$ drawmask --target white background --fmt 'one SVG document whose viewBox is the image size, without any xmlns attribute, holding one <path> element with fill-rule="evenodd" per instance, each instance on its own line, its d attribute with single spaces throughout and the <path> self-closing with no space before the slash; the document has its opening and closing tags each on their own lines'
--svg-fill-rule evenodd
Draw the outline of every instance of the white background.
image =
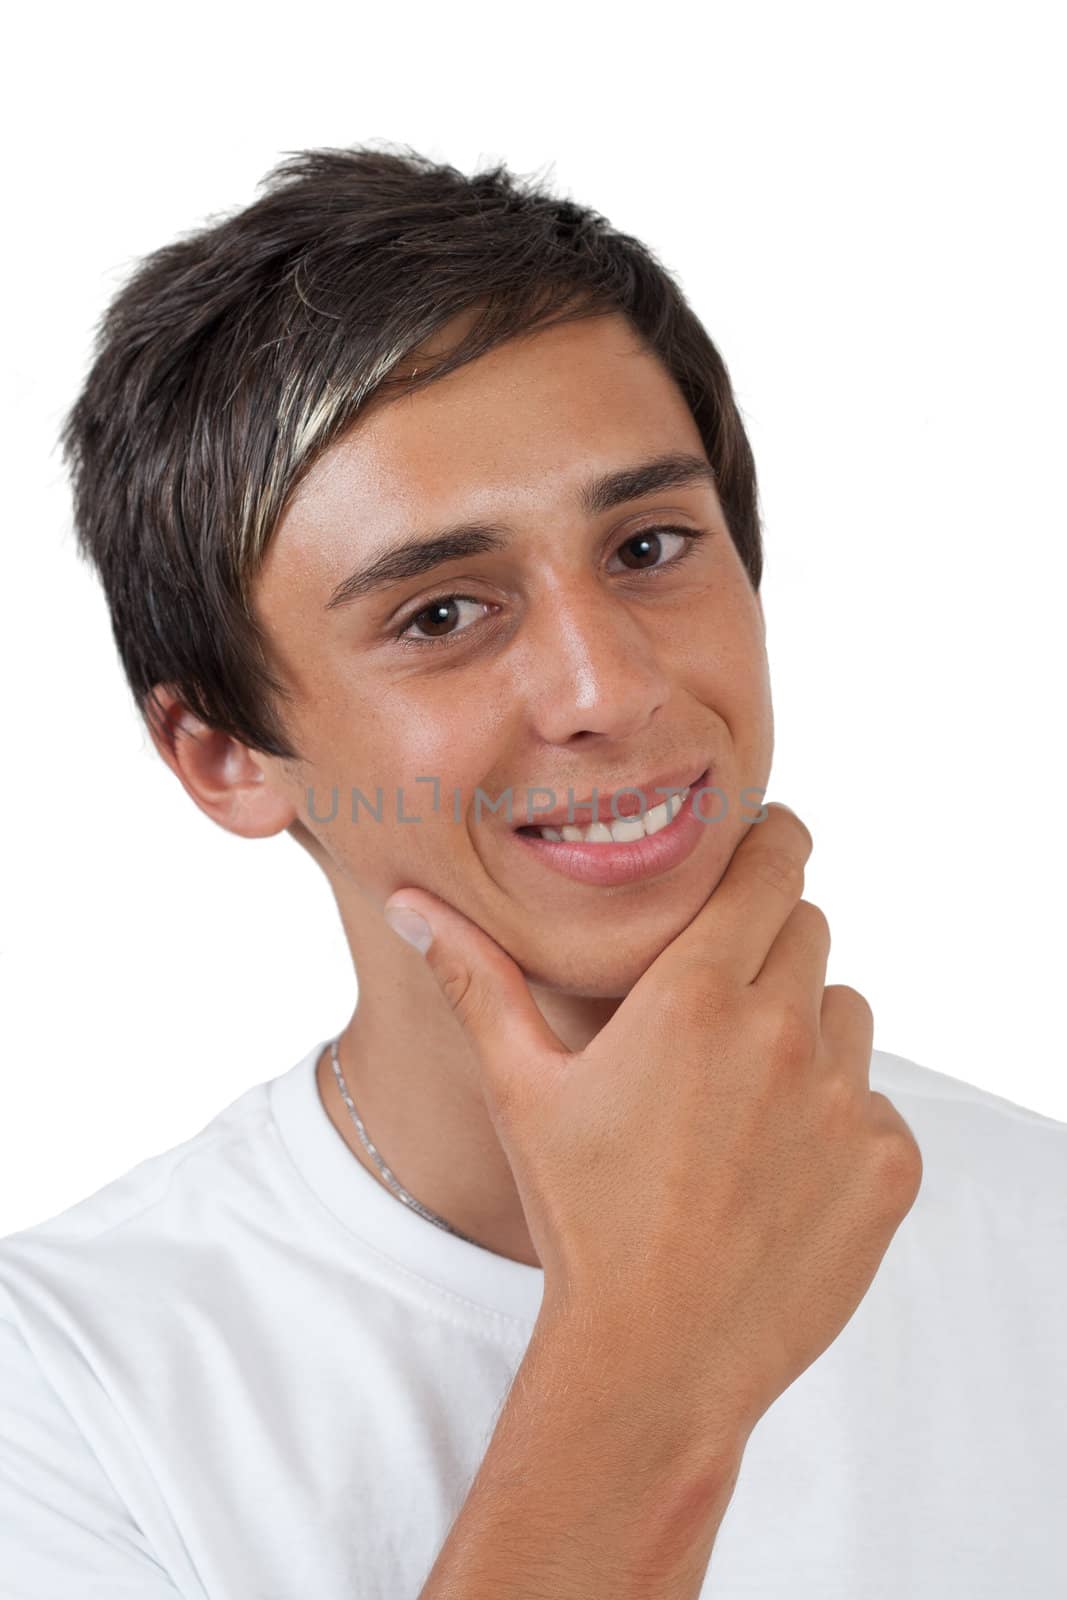
<svg viewBox="0 0 1067 1600">
<path fill-rule="evenodd" d="M 645 239 L 680 280 L 728 363 L 756 453 L 765 521 L 767 614 L 778 738 L 768 797 L 794 806 L 816 838 L 804 893 L 827 911 L 834 939 L 827 981 L 857 986 L 875 1008 L 875 1045 L 1067 1121 L 1063 1004 L 1065 870 L 1061 819 L 1064 562 L 1063 63 L 1050 6 L 784 4 L 609 6 L 120 6 L 21 9 L 7 89 L 5 303 L 10 382 L 4 441 L 2 1061 L 0 1072 L 0 1235 L 55 1213 L 145 1158 L 188 1137 L 247 1087 L 281 1072 L 347 1020 L 357 991 L 331 894 L 291 840 L 241 841 L 207 821 L 152 751 L 120 675 L 102 594 L 75 554 L 56 432 L 84 373 L 94 324 L 136 258 L 210 215 L 243 205 L 283 152 L 320 145 L 396 140 L 467 170 L 501 158 L 519 173 L 547 169 L 552 185 Z"/>
</svg>

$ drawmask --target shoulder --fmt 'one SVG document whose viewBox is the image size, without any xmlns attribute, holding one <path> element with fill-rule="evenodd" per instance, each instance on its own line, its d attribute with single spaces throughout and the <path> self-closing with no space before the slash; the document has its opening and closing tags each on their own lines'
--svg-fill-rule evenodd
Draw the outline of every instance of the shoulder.
<svg viewBox="0 0 1067 1600">
<path fill-rule="evenodd" d="M 246 1090 L 192 1136 L 146 1159 L 52 1217 L 0 1238 L 0 1503 L 0 1526 L 12 1529 L 10 1558 L 26 1600 L 85 1592 L 84 1574 L 97 1573 L 101 1592 L 176 1600 L 178 1592 L 155 1553 L 162 1548 L 184 1577 L 182 1593 L 199 1593 L 151 1474 L 146 1472 L 136 1436 L 139 1383 L 154 1383 L 167 1368 L 168 1349 L 185 1344 L 178 1361 L 188 1363 L 188 1332 L 202 1306 L 213 1325 L 219 1302 L 232 1303 L 242 1243 L 276 1227 L 268 1208 L 277 1200 L 280 1155 L 266 1082 Z"/>
<path fill-rule="evenodd" d="M 926 1067 L 897 1054 L 877 1049 L 872 1052 L 869 1083 L 895 1101 L 907 1102 L 917 1116 L 932 1126 L 966 1127 L 970 1132 L 985 1129 L 987 1136 L 1015 1148 L 1047 1149 L 1062 1158 L 1067 1149 L 1067 1124 L 970 1082 Z"/>
<path fill-rule="evenodd" d="M 942 1073 L 891 1052 L 874 1050 L 870 1067 L 870 1086 L 886 1095 L 910 1127 L 923 1156 L 925 1204 L 955 1202 L 984 1206 L 999 1232 L 1053 1229 L 1067 1244 L 1067 1124 L 967 1081 Z"/>
<path fill-rule="evenodd" d="M 0 1286 L 0 1431 L 5 1442 L 0 1457 L 0 1526 L 3 1530 L 4 1564 L 15 1591 L 26 1600 L 89 1592 L 140 1596 L 144 1600 L 178 1600 L 178 1592 L 68 1408 L 46 1377 L 16 1323 L 14 1309 Z"/>
<path fill-rule="evenodd" d="M 1042 1128 L 1067 1139 L 1067 1124 L 966 1081 L 929 1068 L 900 1055 L 876 1048 L 872 1053 L 870 1072 L 872 1086 L 892 1085 L 900 1094 L 925 1100 L 980 1108 L 998 1118 L 1034 1128 Z"/>
<path fill-rule="evenodd" d="M 272 1124 L 267 1082 L 249 1088 L 190 1137 L 142 1161 L 60 1212 L 0 1238 L 0 1295 L 29 1315 L 30 1307 L 64 1303 L 81 1290 L 89 1302 L 99 1299 L 113 1272 L 146 1290 L 150 1279 L 163 1276 L 166 1260 L 187 1258 L 189 1245 L 198 1237 L 210 1244 L 215 1218 L 228 1210 L 248 1211 L 250 1192 L 266 1187 L 264 1138 Z"/>
</svg>

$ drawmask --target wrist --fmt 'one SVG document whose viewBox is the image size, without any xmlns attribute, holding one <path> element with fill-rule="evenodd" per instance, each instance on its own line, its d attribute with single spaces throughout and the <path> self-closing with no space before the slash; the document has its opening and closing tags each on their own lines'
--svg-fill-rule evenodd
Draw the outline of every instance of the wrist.
<svg viewBox="0 0 1067 1600">
<path fill-rule="evenodd" d="M 633 1322 L 617 1333 L 585 1303 L 580 1305 L 555 1297 L 543 1305 L 523 1364 L 522 1381 L 540 1396 L 556 1398 L 569 1411 L 574 1429 L 596 1436 L 607 1457 L 640 1469 L 656 1492 L 662 1490 L 684 1520 L 687 1507 L 698 1513 L 702 1501 L 712 1506 L 723 1493 L 729 1499 L 754 1421 L 724 1375 L 721 1387 L 707 1369 L 692 1382 L 681 1382 L 666 1370 L 655 1349 L 635 1343 Z"/>
</svg>

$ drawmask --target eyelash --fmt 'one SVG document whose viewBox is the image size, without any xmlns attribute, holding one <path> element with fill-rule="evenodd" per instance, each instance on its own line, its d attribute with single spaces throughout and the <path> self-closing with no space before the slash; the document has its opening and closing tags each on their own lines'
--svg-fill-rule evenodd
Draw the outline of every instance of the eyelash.
<svg viewBox="0 0 1067 1600">
<path fill-rule="evenodd" d="M 403 637 L 419 616 L 449 600 L 465 600 L 477 605 L 486 604 L 474 597 L 452 592 L 434 598 L 422 604 L 408 616 L 392 635 L 404 648 L 447 647 L 455 640 L 466 636 L 477 624 L 455 629 L 451 633 L 434 638 Z M 674 559 L 648 569 L 630 569 L 630 576 L 652 575 L 671 569 L 683 563 L 693 551 L 698 542 L 708 535 L 709 530 L 669 525 L 661 525 L 639 530 L 621 543 L 620 550 L 639 539 L 653 535 L 672 534 L 680 536 L 687 542 Z"/>
</svg>

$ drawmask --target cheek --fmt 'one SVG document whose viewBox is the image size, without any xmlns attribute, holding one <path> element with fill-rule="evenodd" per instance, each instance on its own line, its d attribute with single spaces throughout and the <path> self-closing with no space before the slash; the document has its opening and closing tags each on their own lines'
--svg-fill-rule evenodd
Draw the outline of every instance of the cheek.
<svg viewBox="0 0 1067 1600">
<path fill-rule="evenodd" d="M 388 743 L 388 754 L 383 753 L 382 765 L 388 765 L 389 771 L 412 782 L 415 776 L 436 777 L 442 785 L 473 783 L 496 763 L 490 729 L 486 729 L 477 704 L 472 704 L 470 689 L 456 685 L 451 694 L 418 699 L 413 696 L 391 704 L 384 732 Z"/>
<path fill-rule="evenodd" d="M 413 848 L 420 853 L 456 847 L 457 827 L 463 831 L 479 785 L 486 796 L 496 797 L 492 775 L 499 770 L 508 735 L 499 715 L 466 680 L 461 687 L 457 678 L 445 689 L 419 693 L 409 681 L 407 694 L 392 694 L 386 703 L 379 703 L 371 736 L 352 750 L 352 767 L 361 774 L 358 781 L 370 797 L 381 786 L 384 818 L 390 821 L 382 839 L 389 850 Z M 399 804 L 405 816 L 423 819 L 418 826 L 397 822 Z"/>
<path fill-rule="evenodd" d="M 704 700 L 751 706 L 759 705 L 767 695 L 767 663 L 765 640 L 755 597 L 743 592 L 712 595 L 706 605 L 694 605 L 673 634 L 671 644 L 672 658 Z"/>
</svg>

